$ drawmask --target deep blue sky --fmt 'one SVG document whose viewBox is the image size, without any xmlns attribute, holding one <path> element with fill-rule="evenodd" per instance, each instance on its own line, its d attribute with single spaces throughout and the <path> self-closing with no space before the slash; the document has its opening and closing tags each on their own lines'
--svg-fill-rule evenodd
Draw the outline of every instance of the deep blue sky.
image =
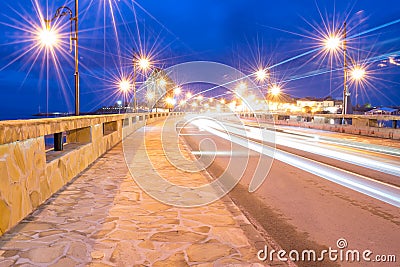
<svg viewBox="0 0 400 267">
<path fill-rule="evenodd" d="M 400 3 L 396 0 L 323 1 L 303 0 L 258 1 L 254 0 L 240 1 L 224 0 L 218 1 L 150 0 L 136 2 L 133 9 L 131 0 L 112 1 L 112 7 L 99 1 L 80 0 L 81 18 L 80 25 L 81 51 L 81 111 L 89 111 L 105 105 L 110 105 L 120 98 L 114 84 L 121 72 L 128 72 L 132 49 L 151 51 L 159 66 L 169 66 L 177 63 L 194 60 L 205 60 L 221 62 L 238 68 L 246 72 L 257 66 L 257 61 L 273 65 L 315 48 L 319 43 L 312 38 L 319 36 L 313 26 L 323 27 L 323 22 L 331 24 L 334 19 L 338 22 L 347 19 L 350 36 L 361 33 L 390 22 L 400 19 Z M 33 37 L 31 33 L 10 26 L 26 25 L 39 22 L 33 3 L 37 2 L 42 12 L 46 13 L 46 0 L 20 0 L 7 3 L 0 16 L 1 47 L 0 76 L 1 88 L 0 119 L 29 115 L 46 109 L 46 87 L 49 92 L 48 111 L 74 111 L 73 68 L 71 54 L 65 59 L 60 52 L 56 51 L 65 76 L 56 78 L 54 63 L 50 61 L 47 75 L 44 53 L 32 51 L 6 66 L 33 45 L 33 41 L 21 42 Z M 323 97 L 331 94 L 337 98 L 341 98 L 342 82 L 342 71 L 300 79 L 296 78 L 331 69 L 329 58 L 322 55 L 312 54 L 273 68 L 275 80 L 283 82 L 284 91 L 298 97 L 311 96 Z M 359 91 L 359 103 L 371 102 L 376 105 L 400 105 L 400 66 L 389 63 L 387 57 L 381 57 L 378 61 L 368 64 L 368 83 Z M 349 44 L 351 57 L 364 62 L 385 54 L 400 57 L 400 22 L 355 38 Z M 65 4 L 72 7 L 73 2 L 56 1 L 50 1 L 49 14 L 53 14 L 58 6 Z M 334 60 L 331 68 L 338 68 L 341 62 Z M 27 18 L 31 23 L 25 22 L 22 17 Z M 114 20 L 111 15 L 111 8 L 114 12 Z M 68 49 L 68 44 L 64 44 L 64 49 Z M 69 32 L 67 27 L 63 32 Z"/>
</svg>

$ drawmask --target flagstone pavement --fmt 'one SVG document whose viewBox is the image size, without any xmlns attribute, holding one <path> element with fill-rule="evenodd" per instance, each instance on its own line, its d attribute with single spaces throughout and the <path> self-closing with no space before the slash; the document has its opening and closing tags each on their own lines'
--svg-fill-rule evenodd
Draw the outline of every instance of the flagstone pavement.
<svg viewBox="0 0 400 267">
<path fill-rule="evenodd" d="M 97 160 L 70 183 L 65 186 L 45 203 L 0 238 L 0 266 L 265 266 L 266 264 L 257 259 L 257 250 L 267 244 L 232 201 L 227 196 L 210 204 L 199 207 L 187 208 L 172 206 L 161 203 L 144 192 L 135 182 L 128 170 L 123 154 L 123 145 L 120 143 Z M 149 141 L 148 148 L 152 149 L 153 155 L 158 153 L 158 171 L 173 178 L 177 171 L 168 161 L 163 159 L 162 147 L 157 141 L 160 135 L 157 131 L 162 123 L 151 125 L 152 131 L 146 132 L 146 140 Z M 194 184 L 207 182 L 209 178 L 204 172 L 179 174 L 180 181 Z M 270 265 L 284 265 L 278 262 L 269 262 Z M 183 153 L 189 153 L 186 148 Z"/>
</svg>

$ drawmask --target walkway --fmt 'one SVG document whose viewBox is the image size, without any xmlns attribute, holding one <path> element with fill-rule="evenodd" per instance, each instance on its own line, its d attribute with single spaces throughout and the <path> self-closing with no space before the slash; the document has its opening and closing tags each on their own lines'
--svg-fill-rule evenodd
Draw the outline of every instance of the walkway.
<svg viewBox="0 0 400 267">
<path fill-rule="evenodd" d="M 261 266 L 261 262 L 257 259 L 257 250 L 267 244 L 228 197 L 205 206 L 194 208 L 182 208 L 165 205 L 152 198 L 141 190 L 132 178 L 125 163 L 121 143 L 103 156 L 32 214 L 0 239 L 0 266 L 142 266 L 218 266 L 236 264 L 240 266 Z M 177 170 L 164 159 L 160 142 L 161 123 L 146 128 L 151 131 L 146 131 L 146 144 L 159 159 L 154 167 L 157 171 L 174 178 Z M 207 183 L 207 176 L 203 173 L 186 173 L 185 177 L 179 176 L 180 182 L 190 184 Z M 132 134 L 130 139 L 139 134 L 142 130 Z M 188 158 L 190 152 L 183 150 Z M 278 261 L 273 265 L 281 265 Z"/>
</svg>

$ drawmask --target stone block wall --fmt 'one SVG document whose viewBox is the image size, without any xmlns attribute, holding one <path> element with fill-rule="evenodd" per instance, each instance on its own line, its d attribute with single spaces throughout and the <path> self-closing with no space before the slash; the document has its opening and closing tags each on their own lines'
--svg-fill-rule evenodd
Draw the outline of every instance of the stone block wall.
<svg viewBox="0 0 400 267">
<path fill-rule="evenodd" d="M 146 124 L 165 117 L 181 115 L 181 113 L 164 113 L 159 116 L 155 116 L 151 119 L 146 119 L 146 114 L 134 114 L 68 117 L 63 118 L 5 121 L 0 121 L 0 236 L 15 225 L 86 168 L 99 157 L 118 143 L 125 137 Z M 68 144 L 56 156 L 48 157 L 49 151 L 46 151 L 44 135 L 66 132 Z M 114 121 L 116 128 L 105 135 L 103 125 Z M 123 125 L 124 118 L 128 122 Z"/>
<path fill-rule="evenodd" d="M 378 127 L 377 120 L 396 121 L 400 121 L 400 117 L 392 115 L 345 115 L 345 118 L 352 121 L 352 125 L 334 124 L 330 124 L 332 119 L 336 124 L 342 121 L 343 115 L 337 114 L 318 114 L 314 115 L 310 114 L 301 114 L 297 115 L 291 114 L 259 114 L 243 113 L 239 115 L 244 118 L 249 118 L 251 119 L 256 117 L 262 121 L 267 121 L 278 125 L 282 125 L 316 129 L 344 133 L 367 136 L 391 139 L 400 140 L 400 128 L 390 128 Z"/>
</svg>

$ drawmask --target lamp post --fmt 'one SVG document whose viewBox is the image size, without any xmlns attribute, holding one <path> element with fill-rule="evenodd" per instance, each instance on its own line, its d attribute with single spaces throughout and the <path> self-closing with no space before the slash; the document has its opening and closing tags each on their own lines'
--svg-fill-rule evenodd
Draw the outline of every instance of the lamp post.
<svg viewBox="0 0 400 267">
<path fill-rule="evenodd" d="M 366 73 L 365 69 L 361 66 L 357 65 L 354 65 L 350 73 L 351 73 L 351 78 L 355 81 L 356 91 L 356 106 L 358 106 L 358 87 L 359 83 L 363 80 L 366 74 Z"/>
<path fill-rule="evenodd" d="M 261 89 L 261 92 L 265 100 L 265 102 L 267 106 L 264 106 L 264 108 L 268 109 L 270 102 L 270 95 L 274 96 L 275 97 L 279 95 L 281 90 L 281 88 L 277 85 L 272 83 L 271 76 L 270 68 L 269 66 L 266 68 L 261 68 L 256 72 L 255 73 L 256 79 L 261 83 L 265 82 L 266 80 L 267 88 L 267 92 L 268 93 L 264 94 L 263 89 Z"/>
<path fill-rule="evenodd" d="M 263 83 L 266 79 L 267 87 L 272 86 L 271 77 L 271 75 L 269 67 L 268 67 L 265 69 L 262 68 L 255 72 L 256 78 L 260 83 Z M 262 95 L 263 93 L 261 89 Z"/>
<path fill-rule="evenodd" d="M 278 96 L 281 92 L 281 88 L 277 85 L 273 85 L 269 91 L 269 94 L 272 94 L 274 96 Z"/>
<path fill-rule="evenodd" d="M 137 68 L 138 66 L 141 70 L 145 71 L 151 68 L 151 64 L 150 60 L 146 57 L 140 57 L 138 60 L 134 55 L 133 62 L 133 84 L 134 102 L 134 112 L 137 112 L 137 92 L 136 88 L 137 74 Z"/>
<path fill-rule="evenodd" d="M 71 23 L 70 31 L 70 35 L 71 51 L 72 49 L 72 41 L 74 44 L 74 52 L 75 70 L 74 74 L 75 90 L 75 114 L 77 117 L 80 113 L 79 104 L 80 106 L 79 97 L 79 65 L 78 42 L 78 0 L 75 0 L 75 16 L 73 16 L 73 12 L 70 8 L 66 6 L 62 6 L 57 9 L 55 15 L 50 19 L 46 19 L 44 20 L 46 27 L 47 34 L 50 32 L 50 23 L 54 21 L 55 19 L 60 18 L 64 16 L 68 16 Z M 45 36 L 43 32 L 41 38 L 55 38 L 50 35 Z M 46 45 L 50 45 L 54 43 L 52 39 L 48 39 L 52 42 Z M 73 23 L 74 25 L 74 33 L 73 31 Z M 72 36 L 73 32 L 75 36 Z"/>
<path fill-rule="evenodd" d="M 349 112 L 347 110 L 348 106 L 348 102 L 350 95 L 348 88 L 347 81 L 347 73 L 348 75 L 347 68 L 347 24 L 348 23 L 344 22 L 343 27 L 343 46 L 344 66 L 344 79 L 343 98 L 343 107 L 342 111 L 343 115 L 345 115 Z"/>
<path fill-rule="evenodd" d="M 128 80 L 122 79 L 119 84 L 119 88 L 120 90 L 123 94 L 123 105 L 125 109 L 125 113 L 127 113 L 127 109 L 126 105 L 128 97 L 128 94 L 130 90 L 131 84 Z"/>
<path fill-rule="evenodd" d="M 348 99 L 350 95 L 350 94 L 348 90 L 347 80 L 348 82 L 347 57 L 347 24 L 348 23 L 344 22 L 342 27 L 338 31 L 342 31 L 342 35 L 333 34 L 328 37 L 325 41 L 325 46 L 328 50 L 333 51 L 334 51 L 340 48 L 340 45 L 342 41 L 343 61 L 344 65 L 343 66 L 344 75 L 343 96 L 343 103 L 342 114 L 345 115 L 348 113 L 347 109 L 348 103 Z M 340 40 L 343 39 L 343 41 Z"/>
<path fill-rule="evenodd" d="M 347 24 L 348 23 L 344 22 L 342 27 L 338 30 L 343 32 L 339 35 L 335 34 L 336 35 L 330 35 L 325 41 L 325 46 L 328 50 L 333 51 L 340 49 L 340 45 L 342 41 L 343 61 L 344 65 L 343 66 L 344 81 L 343 90 L 343 102 L 342 115 L 348 114 L 348 106 L 350 95 L 348 86 L 349 74 L 348 60 L 349 58 L 354 68 L 351 71 L 351 78 L 357 81 L 361 81 L 365 75 L 365 70 L 355 62 L 352 58 L 348 57 L 347 52 Z M 356 98 L 358 98 L 358 92 L 356 92 Z M 343 115 L 343 123 L 346 121 Z M 340 40 L 343 39 L 343 41 Z"/>
</svg>

